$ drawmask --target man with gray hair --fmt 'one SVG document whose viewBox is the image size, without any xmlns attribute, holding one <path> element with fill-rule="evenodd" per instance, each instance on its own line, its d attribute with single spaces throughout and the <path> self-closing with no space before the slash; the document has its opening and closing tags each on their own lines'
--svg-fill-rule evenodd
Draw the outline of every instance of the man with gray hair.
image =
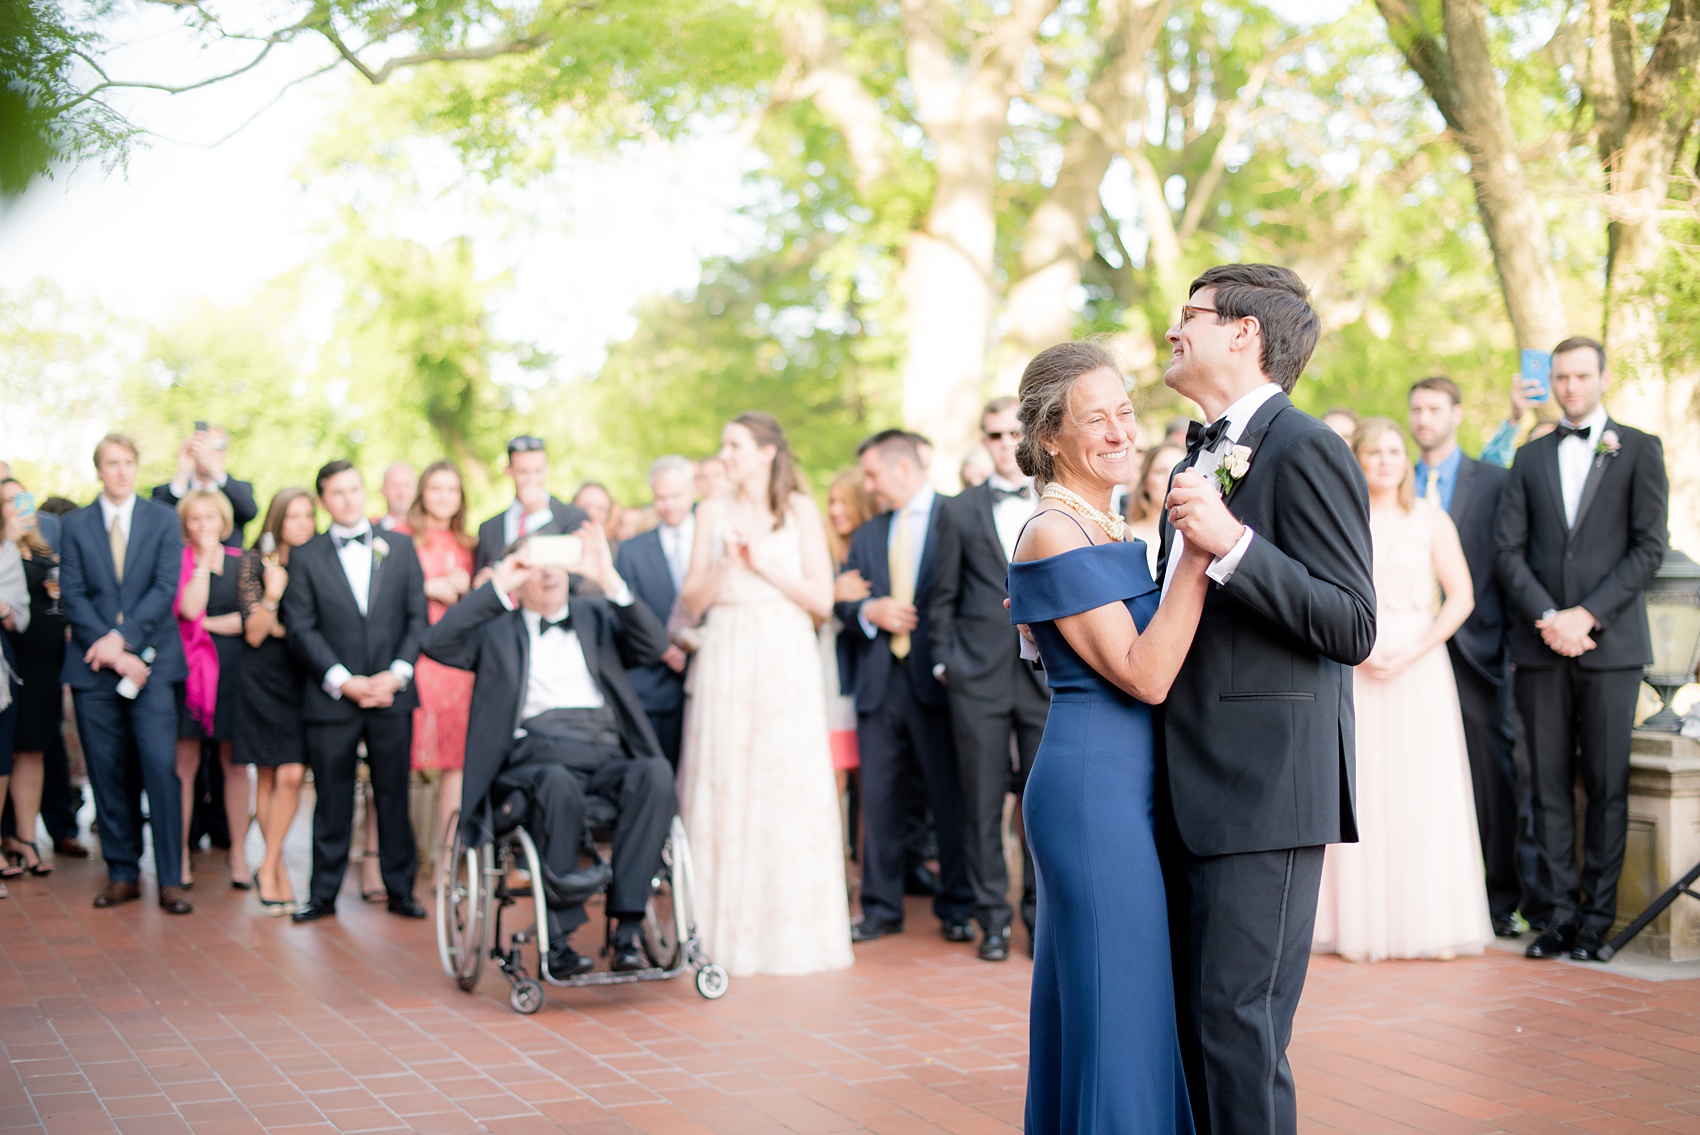
<svg viewBox="0 0 1700 1135">
<path fill-rule="evenodd" d="M 666 623 L 688 572 L 694 541 L 695 466 L 689 459 L 676 455 L 658 457 L 649 468 L 649 482 L 659 525 L 620 544 L 615 569 L 637 597 Z M 664 756 L 676 771 L 681 747 L 685 672 L 690 658 L 680 646 L 669 644 L 660 661 L 629 670 L 632 685 L 661 745 Z"/>
</svg>

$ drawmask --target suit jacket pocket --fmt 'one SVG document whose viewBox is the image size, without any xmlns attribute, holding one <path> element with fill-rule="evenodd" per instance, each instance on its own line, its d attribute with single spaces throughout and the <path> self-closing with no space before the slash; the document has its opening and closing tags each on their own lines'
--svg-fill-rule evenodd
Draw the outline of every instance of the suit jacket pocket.
<svg viewBox="0 0 1700 1135">
<path fill-rule="evenodd" d="M 1260 701 L 1315 701 L 1315 693 L 1306 691 L 1272 691 L 1268 692 L 1244 692 L 1224 693 L 1219 695 L 1219 700 L 1225 702 Z"/>
</svg>

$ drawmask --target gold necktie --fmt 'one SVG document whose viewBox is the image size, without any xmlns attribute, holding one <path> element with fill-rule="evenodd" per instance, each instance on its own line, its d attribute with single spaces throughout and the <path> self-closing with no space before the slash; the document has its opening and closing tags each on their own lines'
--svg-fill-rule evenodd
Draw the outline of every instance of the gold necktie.
<svg viewBox="0 0 1700 1135">
<path fill-rule="evenodd" d="M 1440 475 L 1438 469 L 1432 468 L 1427 471 L 1426 486 L 1423 496 L 1438 503 L 1437 489 Z"/>
<path fill-rule="evenodd" d="M 904 605 L 912 605 L 914 600 L 914 572 L 912 568 L 911 526 L 906 510 L 899 510 L 893 514 L 892 523 L 895 527 L 889 546 L 888 567 L 891 583 L 891 598 Z M 890 646 L 893 656 L 898 659 L 907 659 L 911 648 L 910 634 L 892 634 Z"/>
<path fill-rule="evenodd" d="M 127 540 L 119 516 L 115 514 L 109 528 L 109 544 L 117 582 L 122 583 L 124 575 Z"/>
</svg>

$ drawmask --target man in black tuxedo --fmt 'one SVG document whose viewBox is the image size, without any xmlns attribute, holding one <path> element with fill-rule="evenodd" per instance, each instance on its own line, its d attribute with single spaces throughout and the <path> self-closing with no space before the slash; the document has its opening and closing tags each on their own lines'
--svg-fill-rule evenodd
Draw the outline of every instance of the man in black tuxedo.
<svg viewBox="0 0 1700 1135">
<path fill-rule="evenodd" d="M 683 456 L 663 456 L 652 463 L 648 477 L 659 522 L 657 527 L 621 543 L 615 566 L 637 597 L 662 621 L 668 620 L 688 569 L 695 535 L 694 513 L 694 465 Z M 630 670 L 631 683 L 671 766 L 677 769 L 681 744 L 685 674 L 690 657 L 679 646 L 669 644 L 657 660 Z"/>
<path fill-rule="evenodd" d="M 489 577 L 482 574 L 500 560 L 505 549 L 522 536 L 530 534 L 564 534 L 576 532 L 588 516 L 582 509 L 558 500 L 548 490 L 549 462 L 544 440 L 523 434 L 510 440 L 507 447 L 507 472 L 515 487 L 515 499 L 508 508 L 480 524 L 475 555 L 475 586 Z"/>
<path fill-rule="evenodd" d="M 229 436 L 217 426 L 197 431 L 180 445 L 176 472 L 172 481 L 154 487 L 151 493 L 152 499 L 173 509 L 193 489 L 214 489 L 224 494 L 231 506 L 233 517 L 233 530 L 223 541 L 228 547 L 243 548 L 245 525 L 256 517 L 257 511 L 252 484 L 229 476 L 225 468 Z"/>
<path fill-rule="evenodd" d="M 1516 791 L 1515 742 L 1505 598 L 1495 567 L 1494 526 L 1502 492 L 1509 475 L 1503 468 L 1466 457 L 1455 438 L 1463 419 L 1460 389 L 1450 379 L 1436 376 L 1419 380 L 1408 393 L 1408 423 L 1422 456 L 1416 466 L 1417 495 L 1435 499 L 1454 521 L 1473 583 L 1475 606 L 1470 616 L 1447 644 L 1458 693 L 1484 861 L 1486 891 L 1494 933 L 1506 939 L 1519 936 L 1516 912 L 1524 897 L 1515 854 L 1521 815 Z"/>
<path fill-rule="evenodd" d="M 1200 1134 L 1295 1132 L 1296 1098 L 1286 1051 L 1310 953 L 1325 844 L 1355 840 L 1352 668 L 1368 656 L 1376 638 L 1367 487 L 1349 447 L 1327 426 L 1294 407 L 1289 398 L 1321 330 L 1304 284 L 1290 269 L 1238 263 L 1210 269 L 1193 282 L 1190 298 L 1166 336 L 1174 348 L 1164 382 L 1199 405 L 1212 424 L 1195 431 L 1182 465 L 1205 474 L 1204 484 L 1171 490 L 1162 527 L 1164 583 L 1186 542 L 1212 554 L 1212 581 L 1193 644 L 1158 718 L 1157 830 L 1167 889 L 1180 1040 L 1194 1119 Z"/>
<path fill-rule="evenodd" d="M 983 935 L 978 952 L 984 961 L 1008 959 L 1012 914 L 1003 834 L 1005 797 L 1012 790 L 1019 801 L 1044 731 L 1050 700 L 1041 672 L 1020 659 L 1020 639 L 1005 608 L 1010 554 L 1038 499 L 1030 479 L 1022 474 L 1014 456 L 1021 437 L 1016 398 L 1000 397 L 987 404 L 981 416 L 982 440 L 994 466 L 990 478 L 955 497 L 939 500 L 930 611 L 936 675 L 947 688 L 963 798 L 966 866 Z M 1021 914 L 1031 937 L 1036 907 L 1034 870 L 1023 836 L 1024 869 Z M 1012 738 L 1017 762 L 1011 764 Z"/>
<path fill-rule="evenodd" d="M 1517 453 L 1496 519 L 1497 568 L 1511 606 L 1511 659 L 1516 668 L 1515 692 L 1529 747 L 1539 861 L 1536 901 L 1547 927 L 1527 951 L 1528 956 L 1595 960 L 1616 916 L 1616 890 L 1625 852 L 1630 748 L 1633 719 L 1643 668 L 1652 660 L 1644 594 L 1666 551 L 1668 485 L 1660 439 L 1611 420 L 1601 402 L 1608 383 L 1604 348 L 1595 340 L 1577 337 L 1561 342 L 1552 352 L 1551 391 L 1564 416 L 1554 433 L 1528 443 Z M 1579 775 L 1586 800 L 1581 873 L 1577 873 L 1574 788 Z"/>
<path fill-rule="evenodd" d="M 617 973 L 646 967 L 638 933 L 677 804 L 673 775 L 627 675 L 628 669 L 656 661 L 666 645 L 664 625 L 616 573 L 605 535 L 594 522 L 579 528 L 584 544 L 583 576 L 598 585 L 602 595 L 570 594 L 563 568 L 528 566 L 525 538 L 496 566 L 491 580 L 450 609 L 426 636 L 425 653 L 441 663 L 475 672 L 461 812 L 463 837 L 474 844 L 489 838 L 488 822 L 516 789 L 525 795 L 525 826 L 537 843 L 543 864 L 551 947 L 547 972 L 558 979 L 589 971 L 594 962 L 568 946 L 568 936 L 586 921 L 583 900 L 596 879 L 580 866 L 580 850 L 587 831 L 588 797 L 600 797 L 617 807 L 607 911 L 616 920 L 611 967 Z"/>
<path fill-rule="evenodd" d="M 289 584 L 282 601 L 288 643 L 308 674 L 303 693 L 309 760 L 316 788 L 310 901 L 291 915 L 295 922 L 311 922 L 333 914 L 349 856 L 359 743 L 364 739 L 378 827 L 381 868 L 390 913 L 420 919 L 427 913 L 413 895 L 418 856 L 408 808 L 413 710 L 419 702 L 411 678 L 427 624 L 423 573 L 411 540 L 375 532 L 366 515 L 366 492 L 361 474 L 350 462 L 339 460 L 323 465 L 315 479 L 319 502 L 332 519 L 328 530 L 291 551 Z"/>
<path fill-rule="evenodd" d="M 186 680 L 187 669 L 174 611 L 183 554 L 178 517 L 164 507 L 136 496 L 137 447 L 128 437 L 110 433 L 96 446 L 94 461 L 103 490 L 95 503 L 66 517 L 59 537 L 61 605 L 72 631 L 61 677 L 70 688 L 99 818 L 101 848 L 110 880 L 93 904 L 102 909 L 139 899 L 139 864 L 142 848 L 141 791 L 147 791 L 160 906 L 170 914 L 185 914 L 193 910 L 181 881 L 181 785 L 176 770 L 176 685 Z"/>
<path fill-rule="evenodd" d="M 965 866 L 961 792 L 945 692 L 935 674 L 930 602 L 938 583 L 936 552 L 943 499 L 928 484 L 914 436 L 901 430 L 885 430 L 865 440 L 857 450 L 867 489 L 887 510 L 855 531 L 843 570 L 859 572 L 871 590 L 866 600 L 837 603 L 837 613 L 853 648 L 864 831 L 862 918 L 853 928 L 853 941 L 867 942 L 903 929 L 905 845 L 909 814 L 905 772 L 912 762 L 920 767 L 937 834 L 941 884 L 933 903 L 947 941 L 972 942 L 971 916 L 974 901 Z"/>
</svg>

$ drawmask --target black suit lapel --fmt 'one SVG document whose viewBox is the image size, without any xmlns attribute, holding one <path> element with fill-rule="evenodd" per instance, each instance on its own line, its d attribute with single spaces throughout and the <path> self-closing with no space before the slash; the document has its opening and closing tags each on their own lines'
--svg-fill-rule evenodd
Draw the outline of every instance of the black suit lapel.
<svg viewBox="0 0 1700 1135">
<path fill-rule="evenodd" d="M 982 520 L 984 528 L 999 556 L 1001 564 L 1007 569 L 1008 561 L 997 524 L 995 511 L 999 497 L 988 484 L 983 486 L 984 490 L 977 510 Z"/>
<path fill-rule="evenodd" d="M 1567 546 L 1574 542 L 1586 516 L 1598 492 L 1600 483 L 1604 476 L 1606 469 L 1615 458 L 1606 454 L 1596 454 L 1593 458 L 1578 505 L 1575 522 L 1571 527 L 1567 541 Z M 1614 423 L 1608 418 L 1601 432 L 1602 438 L 1606 431 L 1612 430 Z"/>
<path fill-rule="evenodd" d="M 1252 449 L 1254 460 L 1256 448 L 1274 420 L 1281 412 L 1293 406 L 1290 400 L 1284 393 L 1278 392 L 1266 400 L 1253 416 L 1235 444 Z"/>
<path fill-rule="evenodd" d="M 510 615 L 512 641 L 516 652 L 518 684 L 515 701 L 514 714 L 516 727 L 521 723 L 529 684 L 529 655 L 530 635 L 527 623 L 522 612 L 517 610 Z"/>
<path fill-rule="evenodd" d="M 389 557 L 389 553 L 380 556 L 378 550 L 378 541 L 384 538 L 374 529 L 371 544 L 372 561 L 369 579 L 366 613 L 369 621 L 376 610 L 381 581 L 387 573 L 383 568 Z M 385 538 L 384 542 L 387 546 L 390 542 Z"/>
<path fill-rule="evenodd" d="M 327 532 L 323 536 L 325 550 L 329 561 L 328 567 L 353 611 L 356 616 L 361 615 L 358 602 L 341 559 L 336 537 Z M 367 609 L 370 610 L 370 593 Z"/>
<path fill-rule="evenodd" d="M 873 573 L 868 581 L 873 597 L 888 597 L 891 593 L 890 558 L 889 547 L 890 529 L 894 514 L 887 511 L 870 522 L 873 526 L 872 534 L 875 554 L 870 565 Z"/>
<path fill-rule="evenodd" d="M 926 594 L 933 564 L 939 525 L 941 520 L 941 510 L 942 498 L 936 497 L 928 518 L 927 533 L 916 575 L 915 592 L 915 601 L 919 604 L 920 597 Z"/>
<path fill-rule="evenodd" d="M 1539 441 L 1548 445 L 1547 450 L 1540 454 L 1536 466 L 1545 482 L 1551 506 L 1555 511 L 1558 521 L 1568 532 L 1570 527 L 1567 520 L 1562 491 L 1562 482 L 1559 470 L 1557 435 L 1549 435 L 1554 440 L 1548 444 L 1545 437 Z"/>
<path fill-rule="evenodd" d="M 1453 492 L 1449 514 L 1455 521 L 1465 516 L 1476 473 L 1474 461 L 1466 457 L 1461 460 Z"/>
</svg>

